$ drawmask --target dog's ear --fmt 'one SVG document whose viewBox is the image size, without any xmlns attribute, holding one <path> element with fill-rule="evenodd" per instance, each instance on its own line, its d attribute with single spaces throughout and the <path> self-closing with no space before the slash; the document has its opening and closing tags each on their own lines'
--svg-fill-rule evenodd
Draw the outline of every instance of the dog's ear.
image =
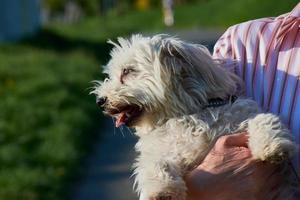
<svg viewBox="0 0 300 200">
<path fill-rule="evenodd" d="M 238 78 L 232 73 L 220 66 L 220 64 L 213 60 L 207 48 L 201 45 L 188 43 L 171 37 L 161 37 L 159 47 L 159 60 L 160 60 L 164 77 L 171 76 L 169 80 L 174 84 L 174 89 L 178 89 L 180 93 L 184 93 L 186 94 L 195 101 L 201 104 L 206 103 L 209 98 L 225 98 L 229 95 L 235 94 L 237 87 Z"/>
</svg>

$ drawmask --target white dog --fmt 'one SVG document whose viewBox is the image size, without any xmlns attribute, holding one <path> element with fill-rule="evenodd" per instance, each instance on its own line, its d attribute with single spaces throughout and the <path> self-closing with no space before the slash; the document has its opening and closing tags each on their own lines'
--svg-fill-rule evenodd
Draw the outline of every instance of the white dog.
<svg viewBox="0 0 300 200">
<path fill-rule="evenodd" d="M 206 48 L 200 45 L 187 43 L 175 38 L 164 35 L 159 35 L 152 37 L 144 37 L 135 34 L 130 40 L 119 38 L 117 43 L 110 42 L 115 46 L 111 52 L 111 59 L 103 71 L 110 77 L 103 82 L 98 82 L 92 93 L 96 94 L 98 104 L 105 108 L 105 113 L 116 118 L 116 126 L 126 125 L 134 128 L 139 139 L 135 149 L 140 153 L 135 164 L 135 181 L 141 200 L 157 199 L 161 200 L 168 199 L 185 200 L 187 188 L 182 177 L 196 166 L 200 164 L 218 137 L 225 134 L 245 131 L 249 132 L 249 147 L 255 159 L 277 163 L 288 160 L 296 150 L 296 146 L 289 131 L 282 125 L 278 117 L 271 114 L 262 114 L 256 103 L 252 100 L 241 98 L 236 99 L 234 95 L 237 93 L 239 79 L 232 73 L 221 66 L 220 62 L 214 61 Z"/>
</svg>

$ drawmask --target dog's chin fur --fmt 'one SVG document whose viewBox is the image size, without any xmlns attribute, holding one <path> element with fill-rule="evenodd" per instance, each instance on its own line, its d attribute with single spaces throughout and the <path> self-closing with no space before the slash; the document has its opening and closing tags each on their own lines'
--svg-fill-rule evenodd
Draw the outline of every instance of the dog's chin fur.
<svg viewBox="0 0 300 200">
<path fill-rule="evenodd" d="M 290 133 L 281 123 L 277 117 L 271 114 L 262 114 L 256 103 L 248 99 L 240 98 L 233 103 L 214 108 L 204 108 L 209 100 L 215 98 L 226 98 L 230 95 L 237 94 L 237 88 L 241 88 L 241 80 L 222 65 L 223 61 L 213 60 L 207 49 L 201 45 L 187 43 L 178 39 L 164 35 L 159 35 L 152 37 L 144 37 L 135 34 L 130 40 L 119 38 L 117 43 L 109 42 L 114 45 L 109 62 L 103 71 L 110 77 L 103 82 L 97 82 L 96 86 L 92 93 L 107 99 L 104 107 L 118 109 L 116 105 L 127 104 L 133 104 L 143 109 L 143 114 L 127 125 L 135 128 L 139 139 L 135 149 L 140 153 L 135 164 L 135 185 L 141 200 L 159 199 L 164 197 L 179 200 L 186 199 L 186 187 L 182 177 L 201 162 L 218 137 L 226 134 L 247 131 L 249 135 L 249 146 L 254 158 L 275 163 L 284 162 L 293 155 L 296 148 Z M 119 109 L 123 115 L 118 115 L 121 122 L 125 112 Z M 288 177 L 286 185 L 290 186 L 290 181 Z"/>
</svg>

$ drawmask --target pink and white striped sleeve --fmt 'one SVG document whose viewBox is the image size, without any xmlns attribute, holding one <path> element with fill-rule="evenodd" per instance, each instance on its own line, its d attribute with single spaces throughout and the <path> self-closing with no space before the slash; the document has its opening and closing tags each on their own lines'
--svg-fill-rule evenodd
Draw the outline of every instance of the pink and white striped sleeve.
<svg viewBox="0 0 300 200">
<path fill-rule="evenodd" d="M 298 56 L 300 52 L 300 2 L 291 12 L 280 16 L 276 18 L 265 18 L 246 22 L 230 27 L 217 42 L 215 46 L 213 55 L 215 59 L 221 59 L 227 62 L 237 62 L 235 73 L 243 79 L 245 86 L 246 95 L 254 99 L 261 107 L 264 111 L 273 113 L 280 116 L 282 120 L 290 129 L 295 138 L 297 143 L 300 144 L 300 57 Z M 298 153 L 294 160 L 295 165 L 300 175 L 300 157 Z"/>
<path fill-rule="evenodd" d="M 214 51 L 213 56 L 218 59 L 223 59 L 232 58 L 232 48 L 231 43 L 232 33 L 232 29 L 234 29 L 234 27 L 231 27 L 221 36 L 217 42 L 214 47 Z"/>
</svg>

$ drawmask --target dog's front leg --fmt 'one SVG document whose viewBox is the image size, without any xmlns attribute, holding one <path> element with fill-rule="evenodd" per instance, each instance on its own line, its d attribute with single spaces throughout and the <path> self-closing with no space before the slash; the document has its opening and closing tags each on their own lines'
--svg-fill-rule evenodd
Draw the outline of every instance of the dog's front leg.
<svg viewBox="0 0 300 200">
<path fill-rule="evenodd" d="M 174 164 L 170 161 L 164 160 L 154 161 L 152 160 L 151 162 L 141 159 L 140 158 L 136 164 L 135 175 L 136 173 L 136 180 L 137 188 L 140 194 L 140 200 L 185 200 L 186 196 L 186 186 L 181 173 L 180 169 Z"/>
</svg>

